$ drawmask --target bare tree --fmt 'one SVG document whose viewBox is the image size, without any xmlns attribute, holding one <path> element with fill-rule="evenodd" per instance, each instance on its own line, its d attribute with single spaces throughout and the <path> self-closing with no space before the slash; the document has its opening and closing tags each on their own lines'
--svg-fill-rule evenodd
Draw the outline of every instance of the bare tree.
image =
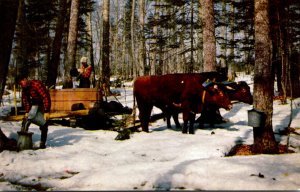
<svg viewBox="0 0 300 192">
<path fill-rule="evenodd" d="M 265 125 L 261 127 L 256 127 L 253 129 L 254 135 L 254 142 L 253 149 L 255 153 L 278 153 L 278 147 L 276 143 L 272 127 L 273 101 L 274 81 L 272 81 L 271 60 L 271 44 L 270 31 L 269 16 L 268 12 L 269 8 L 269 0 L 255 0 L 255 58 L 254 81 L 254 102 L 253 106 L 258 110 L 263 112 L 265 115 Z"/>
<path fill-rule="evenodd" d="M 106 86 L 103 86 L 105 92 L 108 93 L 109 93 L 110 87 L 110 62 L 109 58 L 110 50 L 110 39 L 109 41 L 110 35 L 110 24 L 109 20 L 110 16 L 110 1 L 108 0 L 103 0 L 103 4 L 102 8 L 103 8 L 102 12 L 103 22 L 102 46 L 103 50 L 102 63 L 102 84 Z"/>
<path fill-rule="evenodd" d="M 1 29 L 0 38 L 1 45 L 0 48 L 0 102 L 2 99 L 2 97 L 4 90 L 6 82 L 6 78 L 8 71 L 9 62 L 11 53 L 13 38 L 15 29 L 18 10 L 19 1 L 17 0 L 1 0 L 0 3 L 0 31 Z"/>
<path fill-rule="evenodd" d="M 91 15 L 92 13 L 91 12 L 87 14 L 86 23 L 87 21 L 87 33 L 89 37 L 89 41 L 90 41 L 88 50 L 89 54 L 90 61 L 92 68 L 93 71 L 92 82 L 93 87 L 95 87 L 95 72 L 94 55 L 93 43 L 92 22 Z"/>
<path fill-rule="evenodd" d="M 25 4 L 24 0 L 19 0 L 19 3 L 17 17 L 16 36 L 16 44 L 15 48 L 14 53 L 16 60 L 16 65 L 17 69 L 16 70 L 17 74 L 23 73 L 22 74 L 28 75 L 29 71 L 28 67 L 25 66 L 26 64 L 27 59 L 28 55 L 27 50 L 27 46 L 28 42 L 27 38 L 28 34 L 27 34 L 29 30 L 28 29 L 28 25 L 26 20 L 25 11 Z"/>
<path fill-rule="evenodd" d="M 133 75 L 136 74 L 137 71 L 136 70 L 135 54 L 134 50 L 135 52 L 134 43 L 134 36 L 135 38 L 134 31 L 134 25 L 135 11 L 135 7 L 136 1 L 134 0 L 132 0 L 131 17 L 131 24 L 130 28 L 131 34 L 131 52 L 132 64 Z"/>
<path fill-rule="evenodd" d="M 206 72 L 211 71 L 215 71 L 216 69 L 216 45 L 215 34 L 214 15 L 213 4 L 213 0 L 199 0 L 199 4 L 201 7 L 201 15 L 203 30 L 203 56 L 204 62 L 203 71 Z"/>
<path fill-rule="evenodd" d="M 67 54 L 66 57 L 67 59 L 65 65 L 65 73 L 68 79 L 70 76 L 69 72 L 71 68 L 75 68 L 76 66 L 76 57 L 77 41 L 78 27 L 79 7 L 80 0 L 72 0 L 71 3 L 70 20 L 68 36 Z"/>
<path fill-rule="evenodd" d="M 200 1 L 202 0 L 199 0 L 198 5 L 199 3 L 198 8 L 198 18 L 199 24 L 200 28 L 199 26 L 198 37 L 198 54 L 197 54 L 199 65 L 199 71 L 202 72 L 203 72 L 203 27 L 202 22 L 203 24 L 201 17 L 202 12 L 201 10 L 201 6 Z"/>
<path fill-rule="evenodd" d="M 157 52 L 155 51 L 154 50 L 155 45 L 153 44 L 157 44 L 157 39 L 152 39 L 150 43 L 150 58 L 151 56 L 150 63 L 150 73 L 151 75 L 155 75 L 157 70 Z M 159 16 L 158 6 L 154 6 L 154 19 L 157 20 L 158 20 Z M 156 37 L 158 33 L 158 27 L 157 25 L 153 25 L 153 35 Z M 156 5 L 159 4 L 160 0 L 155 0 L 154 4 Z"/>
<path fill-rule="evenodd" d="M 230 20 L 231 31 L 229 35 L 231 41 L 229 51 L 230 51 L 229 55 L 228 72 L 228 76 L 229 80 L 234 80 L 235 76 L 234 67 L 234 45 L 235 33 L 233 29 L 234 28 L 235 20 L 235 16 L 234 18 L 235 12 L 234 14 L 235 10 L 233 3 L 231 3 Z"/>
<path fill-rule="evenodd" d="M 60 0 L 59 8 L 60 10 L 57 19 L 56 23 L 55 36 L 52 44 L 51 59 L 50 65 L 48 65 L 47 85 L 49 86 L 49 87 L 53 85 L 55 86 L 58 72 L 58 67 L 60 63 L 60 57 L 61 49 L 63 34 L 64 29 L 65 17 L 67 10 L 67 0 Z"/>
<path fill-rule="evenodd" d="M 144 30 L 145 20 L 145 0 L 139 0 L 139 22 L 140 26 L 139 41 L 139 74 L 141 75 L 145 75 L 146 71 L 146 60 L 145 43 L 145 34 Z"/>
<path fill-rule="evenodd" d="M 226 59 L 227 51 L 226 41 L 227 39 L 227 26 L 223 25 L 222 27 L 221 25 L 221 34 L 222 38 L 220 48 L 221 55 L 220 60 L 220 67 L 225 73 L 227 66 L 227 57 Z M 227 13 L 227 6 L 225 1 L 223 1 L 222 4 L 222 16 L 221 16 L 223 21 L 226 21 Z"/>
</svg>

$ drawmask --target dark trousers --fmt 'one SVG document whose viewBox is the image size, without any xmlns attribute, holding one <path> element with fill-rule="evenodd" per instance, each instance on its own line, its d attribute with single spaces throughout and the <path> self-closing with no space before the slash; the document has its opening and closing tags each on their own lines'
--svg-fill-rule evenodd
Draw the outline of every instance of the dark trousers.
<svg viewBox="0 0 300 192">
<path fill-rule="evenodd" d="M 40 144 L 40 148 L 45 148 L 46 146 L 47 137 L 48 129 L 48 122 L 46 122 L 43 126 L 39 126 L 39 128 L 41 132 Z M 25 124 L 25 130 L 28 130 L 29 127 L 32 122 L 30 120 L 26 120 L 28 121 Z"/>
<path fill-rule="evenodd" d="M 79 88 L 90 88 L 90 82 L 89 78 L 82 78 L 81 76 L 79 84 Z"/>
</svg>

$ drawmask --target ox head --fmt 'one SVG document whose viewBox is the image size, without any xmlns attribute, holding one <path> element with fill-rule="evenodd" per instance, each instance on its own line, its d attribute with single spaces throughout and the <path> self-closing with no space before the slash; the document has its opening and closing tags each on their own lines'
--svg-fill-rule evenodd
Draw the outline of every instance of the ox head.
<svg viewBox="0 0 300 192">
<path fill-rule="evenodd" d="M 253 102 L 253 97 L 251 93 L 249 85 L 244 81 L 240 81 L 238 82 L 223 82 L 224 86 L 225 84 L 226 92 L 228 93 L 230 100 L 236 100 L 240 102 L 243 102 L 248 104 L 252 104 Z"/>
<path fill-rule="evenodd" d="M 203 100 L 202 102 L 205 104 L 214 105 L 227 110 L 231 110 L 232 109 L 232 105 L 228 95 L 225 90 L 225 86 L 221 84 L 218 84 L 210 81 L 202 84 L 205 90 L 204 94 L 202 98 Z"/>
</svg>

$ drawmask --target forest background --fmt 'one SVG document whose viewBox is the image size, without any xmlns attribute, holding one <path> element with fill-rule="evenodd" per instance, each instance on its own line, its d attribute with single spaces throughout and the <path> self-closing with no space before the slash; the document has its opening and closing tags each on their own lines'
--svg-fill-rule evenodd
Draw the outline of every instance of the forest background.
<svg viewBox="0 0 300 192">
<path fill-rule="evenodd" d="M 89 64 L 93 66 L 93 86 L 100 86 L 106 83 L 108 91 L 111 85 L 110 76 L 116 76 L 122 80 L 131 80 L 138 76 L 147 75 L 157 75 L 180 72 L 184 73 L 220 70 L 227 73 L 229 80 L 234 80 L 235 72 L 239 71 L 254 72 L 254 107 L 263 111 L 267 114 L 267 123 L 263 131 L 253 134 L 261 138 L 255 141 L 264 152 L 273 152 L 275 148 L 272 130 L 272 100 L 274 93 L 274 81 L 277 80 L 277 90 L 285 103 L 287 96 L 300 97 L 299 63 L 300 41 L 300 2 L 296 0 L 222 0 L 124 0 L 104 0 L 100 1 L 80 0 L 0 0 L 0 65 L 0 99 L 4 93 L 5 87 L 12 88 L 14 84 L 14 76 L 23 73 L 33 78 L 42 80 L 50 88 L 72 79 L 69 73 L 71 69 L 79 66 L 79 61 L 82 56 L 88 56 Z M 262 138 L 266 138 L 268 142 L 264 142 Z"/>
</svg>

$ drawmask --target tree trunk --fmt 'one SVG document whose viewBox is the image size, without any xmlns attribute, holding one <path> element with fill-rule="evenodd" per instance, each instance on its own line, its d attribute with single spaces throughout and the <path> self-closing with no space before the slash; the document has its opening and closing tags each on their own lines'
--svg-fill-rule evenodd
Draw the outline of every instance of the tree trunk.
<svg viewBox="0 0 300 192">
<path fill-rule="evenodd" d="M 67 56 L 66 54 L 67 60 L 65 64 L 65 73 L 66 77 L 65 80 L 69 78 L 70 78 L 70 72 L 69 74 L 71 68 L 75 68 L 76 66 L 76 57 L 77 41 L 78 27 L 79 7 L 80 0 L 72 0 L 71 4 L 70 19 L 69 30 L 68 37 Z"/>
<path fill-rule="evenodd" d="M 221 34 L 220 34 L 222 38 L 220 48 L 221 57 L 220 60 L 220 68 L 225 70 L 227 67 L 227 57 L 226 59 L 227 51 L 226 41 L 227 39 L 227 28 L 225 25 L 221 27 Z M 227 9 L 226 2 L 222 2 L 222 18 L 223 22 L 226 21 L 227 13 Z"/>
<path fill-rule="evenodd" d="M 273 101 L 274 82 L 272 81 L 271 58 L 271 47 L 270 30 L 268 10 L 269 10 L 269 0 L 255 0 L 255 58 L 254 81 L 254 102 L 253 107 L 265 114 L 265 125 L 261 127 L 257 127 L 253 128 L 254 134 L 254 142 L 253 149 L 255 153 L 278 153 L 278 147 L 276 143 L 272 127 Z"/>
<path fill-rule="evenodd" d="M 131 24 L 130 28 L 131 34 L 131 51 L 130 55 L 131 53 L 132 63 L 132 72 L 133 76 L 136 76 L 137 72 L 136 64 L 135 60 L 135 56 L 134 39 L 134 26 L 135 10 L 135 2 L 137 1 L 133 0 L 132 1 L 131 18 Z"/>
<path fill-rule="evenodd" d="M 151 75 L 156 75 L 157 73 L 158 68 L 157 57 L 157 51 L 152 51 L 152 63 L 150 60 L 151 64 Z M 154 19 L 157 20 L 159 19 L 159 15 L 158 6 L 154 6 Z M 157 37 L 158 34 L 158 27 L 159 26 L 155 25 L 153 27 L 153 34 L 156 38 Z M 156 46 L 158 45 L 158 40 L 157 38 L 154 40 L 153 44 L 151 48 L 154 50 L 156 50 Z M 155 0 L 155 5 L 158 5 L 160 2 L 160 0 Z"/>
<path fill-rule="evenodd" d="M 183 25 L 182 28 L 180 35 L 180 50 L 184 52 L 184 51 L 185 47 L 185 37 L 186 29 L 186 25 Z M 185 54 L 186 53 L 182 53 L 184 54 L 181 54 L 181 59 L 180 57 L 181 63 L 181 68 L 184 73 L 185 73 L 189 72 L 187 70 L 187 62 Z M 184 8 L 186 7 L 184 5 L 182 10 L 181 8 L 181 13 L 183 18 L 181 19 L 186 20 L 186 16 L 185 12 L 188 11 Z"/>
<path fill-rule="evenodd" d="M 289 14 L 285 14 L 285 5 L 286 3 L 279 1 L 278 0 L 277 20 L 279 25 L 278 27 L 279 41 L 279 54 L 281 62 L 281 82 L 280 80 L 282 91 L 281 95 L 283 96 L 282 101 L 285 105 L 287 102 L 287 98 L 289 70 L 289 66 L 288 57 L 289 57 L 288 48 L 287 43 L 288 45 L 287 32 L 287 21 L 288 23 L 287 15 Z"/>
<path fill-rule="evenodd" d="M 2 99 L 2 97 L 6 83 L 6 79 L 7 75 L 11 52 L 13 40 L 17 17 L 19 1 L 17 0 L 1 0 L 0 3 L 0 39 L 1 44 L 0 49 L 0 102 Z"/>
<path fill-rule="evenodd" d="M 203 62 L 203 23 L 201 18 L 202 10 L 201 6 L 201 2 L 200 1 L 202 0 L 199 0 L 198 5 L 199 3 L 198 8 L 198 16 L 199 24 L 200 28 L 198 34 L 198 58 L 199 68 L 199 72 L 203 72 L 204 69 L 203 68 L 204 63 Z"/>
<path fill-rule="evenodd" d="M 229 56 L 228 71 L 228 79 L 233 81 L 235 78 L 234 60 L 234 43 L 235 35 L 234 30 L 231 30 L 230 35 L 230 40 L 231 40 L 229 52 Z M 230 21 L 231 29 L 234 28 L 235 20 L 235 9 L 233 3 L 231 4 L 231 8 Z"/>
<path fill-rule="evenodd" d="M 215 71 L 216 69 L 216 45 L 215 34 L 214 15 L 213 0 L 199 0 L 199 4 L 201 5 L 202 11 L 202 17 L 201 17 L 203 25 L 203 45 L 204 65 L 204 72 Z"/>
<path fill-rule="evenodd" d="M 87 14 L 87 34 L 88 32 L 90 42 L 88 51 L 93 73 L 92 80 L 92 84 L 94 88 L 96 86 L 95 71 L 94 56 L 93 43 L 92 22 L 91 15 L 92 13 L 91 12 Z"/>
<path fill-rule="evenodd" d="M 50 87 L 54 85 L 54 89 L 55 88 L 57 76 L 58 74 L 58 67 L 60 63 L 60 57 L 62 41 L 64 28 L 65 18 L 64 20 L 67 10 L 67 0 L 60 0 L 60 12 L 58 17 L 57 20 L 55 32 L 55 36 L 53 41 L 51 55 L 51 61 L 49 66 L 48 64 L 48 68 L 47 83 L 48 87 Z"/>
<path fill-rule="evenodd" d="M 110 40 L 109 42 L 110 35 L 110 31 L 109 33 L 110 27 L 109 19 L 110 15 L 109 13 L 110 7 L 110 1 L 108 0 L 103 0 L 103 25 L 102 46 L 103 50 L 102 63 L 102 84 L 103 84 L 105 89 L 105 93 L 109 93 L 110 89 L 110 55 L 109 57 L 110 51 Z"/>
<path fill-rule="evenodd" d="M 145 0 L 139 0 L 139 15 L 140 33 L 139 50 L 139 74 L 142 76 L 146 74 L 147 73 L 146 70 L 146 59 L 145 42 L 145 35 L 144 29 L 145 21 Z"/>
<path fill-rule="evenodd" d="M 300 55 L 299 53 L 295 53 L 291 55 L 290 63 L 291 65 L 291 81 L 293 82 L 292 85 L 292 91 L 290 96 L 293 98 L 297 98 L 300 97 L 300 64 Z"/>
<path fill-rule="evenodd" d="M 191 19 L 190 17 L 191 23 L 190 33 L 191 43 L 191 48 L 190 59 L 189 66 L 187 71 L 190 73 L 192 73 L 194 70 L 194 22 L 193 24 L 194 20 L 194 8 L 193 4 L 194 5 L 193 1 L 191 1 L 190 10 L 191 8 Z"/>
<path fill-rule="evenodd" d="M 114 16 L 116 19 L 116 21 L 114 25 L 112 30 L 110 31 L 113 31 L 112 37 L 113 35 L 112 41 L 114 42 L 111 42 L 113 48 L 111 56 L 112 57 L 111 62 L 112 60 L 111 66 L 113 66 L 113 70 L 112 74 L 117 75 L 119 79 L 120 74 L 121 76 L 121 63 L 122 53 L 119 48 L 121 48 L 122 47 L 121 42 L 119 36 L 119 28 L 120 28 L 119 24 L 120 12 L 120 7 L 119 9 L 120 4 L 119 0 L 117 0 L 116 3 L 115 8 L 115 12 Z"/>
<path fill-rule="evenodd" d="M 26 66 L 27 56 L 28 58 L 27 49 L 28 39 L 27 36 L 28 36 L 27 32 L 29 31 L 28 26 L 26 19 L 25 12 L 25 5 L 24 0 L 19 0 L 19 4 L 17 17 L 16 36 L 16 52 L 14 53 L 16 58 L 16 64 L 17 70 L 16 68 L 17 74 L 21 74 L 28 75 L 29 71 L 28 67 Z"/>
</svg>

